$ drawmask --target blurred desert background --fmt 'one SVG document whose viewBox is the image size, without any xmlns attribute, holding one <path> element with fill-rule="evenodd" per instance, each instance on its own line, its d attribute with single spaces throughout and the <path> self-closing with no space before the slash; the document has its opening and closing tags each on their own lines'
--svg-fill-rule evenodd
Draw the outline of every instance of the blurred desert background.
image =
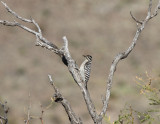
<svg viewBox="0 0 160 124">
<path fill-rule="evenodd" d="M 67 36 L 69 43 L 69 48 L 73 58 L 74 58 L 79 66 L 82 63 L 84 59 L 82 55 L 88 54 L 93 56 L 92 69 L 88 87 L 89 87 L 90 94 L 95 104 L 97 111 L 100 112 L 102 105 L 101 96 L 105 94 L 106 81 L 109 71 L 111 63 L 116 54 L 127 49 L 130 44 L 131 43 L 136 30 L 136 24 L 132 19 L 130 15 L 130 10 L 139 19 L 144 19 L 148 6 L 148 0 L 4 0 L 10 8 L 22 16 L 28 18 L 31 16 L 40 26 L 43 32 L 43 35 L 50 41 L 54 43 L 59 47 L 63 45 L 62 38 L 63 36 Z M 9 115 L 9 120 L 10 124 L 22 124 L 24 119 L 27 117 L 28 97 L 29 91 L 31 95 L 31 115 L 40 116 L 41 112 L 40 103 L 44 107 L 49 105 L 54 91 L 49 83 L 48 74 L 52 75 L 56 85 L 60 90 L 64 96 L 70 103 L 76 114 L 81 117 L 85 124 L 89 124 L 93 123 L 89 115 L 84 101 L 81 92 L 68 71 L 66 66 L 64 66 L 59 57 L 53 53 L 40 47 L 36 47 L 35 44 L 36 39 L 35 36 L 17 27 L 6 27 L 0 24 L 0 101 L 7 101 L 10 108 Z M 147 103 L 145 97 L 141 96 L 135 82 L 135 77 L 143 75 L 147 71 L 151 74 L 158 76 L 160 72 L 160 15 L 159 15 L 149 22 L 141 34 L 136 47 L 127 59 L 121 61 L 118 66 L 114 78 L 113 83 L 107 116 L 110 116 L 112 121 L 116 120 L 121 110 L 126 103 L 141 111 L 145 110 Z M 45 124 L 69 124 L 68 118 L 63 108 L 60 104 L 54 103 L 52 107 L 45 111 L 43 118 Z M 16 19 L 7 12 L 2 4 L 0 6 L 0 19 L 12 20 Z M 31 122 L 34 124 L 40 124 L 39 119 L 35 119 Z M 22 23 L 32 29 L 36 29 L 33 25 Z"/>
</svg>

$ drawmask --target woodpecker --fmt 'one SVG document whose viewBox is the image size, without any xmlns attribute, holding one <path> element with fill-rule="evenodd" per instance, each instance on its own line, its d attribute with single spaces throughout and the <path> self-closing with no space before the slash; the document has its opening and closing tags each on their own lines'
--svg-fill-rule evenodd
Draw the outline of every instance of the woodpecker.
<svg viewBox="0 0 160 124">
<path fill-rule="evenodd" d="M 88 81 L 90 76 L 91 68 L 92 56 L 88 55 L 83 55 L 85 58 L 84 62 L 81 64 L 80 68 L 80 72 L 84 82 L 87 84 Z"/>
</svg>

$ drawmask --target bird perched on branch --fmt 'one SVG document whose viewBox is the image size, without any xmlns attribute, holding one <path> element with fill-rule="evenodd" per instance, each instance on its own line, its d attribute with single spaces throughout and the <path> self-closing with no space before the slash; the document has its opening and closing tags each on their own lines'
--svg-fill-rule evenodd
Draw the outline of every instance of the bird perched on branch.
<svg viewBox="0 0 160 124">
<path fill-rule="evenodd" d="M 87 83 L 90 77 L 91 68 L 92 56 L 88 55 L 82 55 L 86 58 L 85 59 L 81 65 L 80 68 L 80 72 L 83 79 L 83 80 L 86 84 L 87 86 Z"/>
</svg>

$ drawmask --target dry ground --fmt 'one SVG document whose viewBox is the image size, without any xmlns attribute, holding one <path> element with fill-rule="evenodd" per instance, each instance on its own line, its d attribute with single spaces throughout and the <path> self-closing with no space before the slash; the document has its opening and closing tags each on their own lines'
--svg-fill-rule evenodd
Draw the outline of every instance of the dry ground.
<svg viewBox="0 0 160 124">
<path fill-rule="evenodd" d="M 26 18 L 31 16 L 38 22 L 42 29 L 45 37 L 59 46 L 62 46 L 62 38 L 65 34 L 69 41 L 69 47 L 73 57 L 79 65 L 85 59 L 81 56 L 84 54 L 89 54 L 93 56 L 93 60 L 91 76 L 89 83 L 89 89 L 94 102 L 98 111 L 100 111 L 102 106 L 101 97 L 104 94 L 106 85 L 106 80 L 112 60 L 117 53 L 126 49 L 132 41 L 136 28 L 136 24 L 131 18 L 129 12 L 132 11 L 136 17 L 142 19 L 146 14 L 148 3 L 147 1 L 131 0 L 50 0 L 9 0 L 11 1 L 4 1 L 15 11 Z M 17 28 L 5 27 L 0 24 L 0 100 L 7 100 L 10 108 L 10 124 L 22 124 L 23 122 L 28 104 L 28 94 L 30 91 L 32 104 L 31 114 L 36 116 L 40 115 L 40 102 L 43 106 L 47 106 L 50 102 L 50 99 L 53 94 L 53 88 L 49 85 L 47 75 L 51 74 L 56 84 L 64 95 L 70 102 L 75 112 L 84 120 L 85 124 L 92 124 L 80 91 L 78 87 L 74 82 L 66 68 L 58 57 L 50 51 L 35 46 L 35 37 L 27 32 Z M 134 50 L 126 60 L 121 61 L 115 74 L 114 81 L 112 88 L 112 93 L 107 114 L 107 116 L 111 116 L 111 120 L 117 119 L 120 110 L 127 103 L 142 111 L 145 109 L 146 101 L 139 94 L 134 80 L 136 75 L 142 75 L 146 70 L 151 73 L 160 74 L 160 39 L 159 35 L 160 29 L 160 14 L 157 17 L 150 21 L 141 35 L 138 44 Z M 45 111 L 44 118 L 45 124 L 69 124 L 68 119 L 62 107 L 58 104 L 54 104 L 49 110 Z M 0 5 L 0 19 L 5 19 L 14 20 L 9 13 L 8 14 L 2 5 Z M 33 124 L 40 124 L 39 120 L 34 120 Z M 26 24 L 34 29 L 35 27 Z"/>
</svg>

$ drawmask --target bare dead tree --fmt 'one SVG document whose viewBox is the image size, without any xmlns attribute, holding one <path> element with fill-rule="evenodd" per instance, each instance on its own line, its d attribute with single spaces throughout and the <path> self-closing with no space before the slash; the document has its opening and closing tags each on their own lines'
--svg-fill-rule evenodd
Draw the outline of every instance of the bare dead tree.
<svg viewBox="0 0 160 124">
<path fill-rule="evenodd" d="M 98 114 L 90 96 L 90 94 L 87 88 L 87 85 L 83 79 L 78 66 L 75 61 L 72 57 L 69 51 L 67 38 L 64 35 L 63 39 L 64 45 L 60 48 L 59 48 L 53 43 L 44 38 L 41 30 L 39 26 L 33 18 L 27 19 L 20 16 L 15 12 L 8 7 L 7 4 L 1 1 L 9 13 L 10 13 L 18 19 L 24 22 L 29 23 L 35 25 L 38 31 L 33 30 L 25 26 L 14 20 L 12 22 L 4 20 L 0 20 L 0 24 L 2 24 L 6 26 L 17 27 L 21 28 L 26 31 L 36 36 L 36 45 L 39 46 L 43 47 L 53 52 L 59 56 L 60 56 L 63 62 L 68 68 L 68 69 L 72 76 L 75 82 L 79 87 L 82 93 L 89 113 L 94 123 L 95 124 L 102 124 L 102 121 L 105 115 L 107 110 L 111 92 L 111 88 L 113 81 L 114 74 L 117 66 L 120 61 L 121 60 L 127 58 L 128 56 L 133 50 L 141 33 L 145 27 L 147 23 L 148 22 L 158 14 L 158 9 L 160 9 L 160 0 L 158 0 L 158 2 L 152 14 L 152 0 L 149 0 L 149 5 L 146 17 L 141 21 L 137 19 L 133 15 L 130 11 L 131 16 L 136 23 L 137 25 L 137 29 L 134 37 L 132 42 L 128 48 L 123 52 L 116 55 L 111 65 L 110 70 L 107 81 L 106 82 L 107 85 L 104 99 L 102 99 L 103 103 L 102 111 Z M 51 76 L 49 76 L 49 80 L 55 91 L 55 95 L 54 96 L 55 102 L 61 103 L 65 110 L 68 116 L 71 123 L 72 124 L 82 124 L 82 122 L 80 118 L 73 112 L 69 103 L 62 95 L 59 91 L 58 89 L 53 82 Z"/>
</svg>

